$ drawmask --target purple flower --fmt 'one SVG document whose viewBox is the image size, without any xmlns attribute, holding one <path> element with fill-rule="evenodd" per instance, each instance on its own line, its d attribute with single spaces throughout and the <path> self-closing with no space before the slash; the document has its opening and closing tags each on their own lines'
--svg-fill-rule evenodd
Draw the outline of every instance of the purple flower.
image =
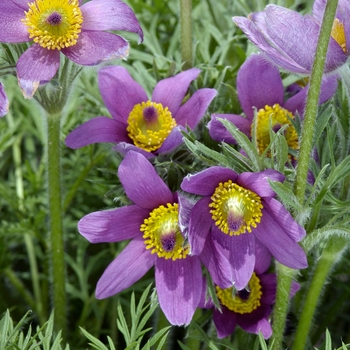
<svg viewBox="0 0 350 350">
<path fill-rule="evenodd" d="M 7 96 L 4 89 L 3 85 L 0 82 L 0 117 L 2 117 L 8 113 L 9 103 Z"/>
<path fill-rule="evenodd" d="M 205 295 L 203 295 L 200 306 L 206 308 L 213 308 L 213 320 L 217 330 L 218 338 L 223 338 L 232 334 L 237 324 L 247 332 L 257 334 L 261 332 L 265 339 L 269 338 L 272 334 L 272 328 L 269 319 L 276 296 L 276 274 L 266 273 L 270 264 L 270 255 L 264 247 L 259 246 L 256 250 L 256 258 L 254 270 L 246 288 L 239 291 L 233 287 L 225 289 L 216 286 L 216 293 L 221 307 L 221 311 L 216 308 L 211 300 L 205 301 Z M 290 297 L 293 297 L 299 289 L 299 284 L 293 281 L 291 286 Z"/>
<path fill-rule="evenodd" d="M 34 41 L 33 45 L 22 54 L 17 63 L 17 73 L 20 87 L 26 97 L 32 97 L 40 83 L 44 83 L 50 81 L 56 73 L 60 64 L 60 52 L 76 63 L 82 65 L 96 65 L 102 61 L 117 58 L 123 58 L 128 55 L 129 45 L 127 41 L 120 36 L 107 32 L 113 30 L 121 30 L 138 33 L 140 41 L 144 40 L 142 30 L 131 8 L 119 0 L 92 0 L 82 5 L 82 0 L 53 0 L 49 1 L 41 0 L 30 1 L 24 0 L 1 0 L 0 5 L 0 42 L 13 43 Z"/>
<path fill-rule="evenodd" d="M 233 17 L 233 21 L 248 37 L 270 60 L 283 69 L 300 74 L 310 75 L 316 50 L 321 24 L 326 3 L 326 0 L 315 0 L 313 7 L 313 15 L 302 15 L 286 8 L 275 5 L 267 5 L 264 11 L 250 14 L 248 18 L 242 17 Z M 345 64 L 349 55 L 350 43 L 350 2 L 347 0 L 340 0 L 334 22 L 325 64 L 325 73 L 332 73 Z"/>
<path fill-rule="evenodd" d="M 255 245 L 256 241 L 264 245 L 280 263 L 292 268 L 299 269 L 307 267 L 306 255 L 301 247 L 296 243 L 304 237 L 305 231 L 292 217 L 279 201 L 274 199 L 275 194 L 269 184 L 268 180 L 283 182 L 284 176 L 278 172 L 270 169 L 255 173 L 246 172 L 239 175 L 231 169 L 215 166 L 202 171 L 194 175 L 189 175 L 185 177 L 181 185 L 182 190 L 202 197 L 192 209 L 188 232 L 188 238 L 191 248 L 191 254 L 196 255 L 202 254 L 208 244 L 213 247 L 212 254 L 217 256 L 224 255 L 232 267 L 232 282 L 237 290 L 245 288 L 253 273 L 255 262 Z"/>
<path fill-rule="evenodd" d="M 257 108 L 256 133 L 258 150 L 260 154 L 264 152 L 270 142 L 270 122 L 274 131 L 276 131 L 285 125 L 289 125 L 285 131 L 285 136 L 289 147 L 293 149 L 298 149 L 298 135 L 291 122 L 288 118 L 293 119 L 296 112 L 303 115 L 306 98 L 308 90 L 308 86 L 299 90 L 299 91 L 284 102 L 284 89 L 278 68 L 265 59 L 263 55 L 253 54 L 243 64 L 238 72 L 237 79 L 237 90 L 239 100 L 246 118 L 239 115 L 227 114 L 213 114 L 208 125 L 209 131 L 212 138 L 219 142 L 224 141 L 228 143 L 237 143 L 218 118 L 226 119 L 233 123 L 237 128 L 251 138 L 252 124 L 254 117 L 254 108 Z M 337 88 L 337 77 L 329 77 L 324 79 L 321 91 L 319 102 L 322 103 L 328 100 L 335 92 Z"/>
<path fill-rule="evenodd" d="M 202 277 L 201 264 L 198 257 L 189 255 L 189 248 L 179 227 L 179 207 L 177 193 L 173 194 L 158 175 L 153 167 L 143 155 L 135 152 L 129 152 L 118 168 L 118 175 L 128 197 L 134 204 L 120 208 L 92 213 L 82 218 L 78 224 L 79 232 L 92 243 L 107 242 L 116 242 L 131 239 L 130 243 L 126 247 L 107 268 L 97 284 L 96 295 L 98 299 L 106 298 L 118 293 L 129 287 L 143 276 L 154 265 L 156 286 L 160 306 L 170 323 L 177 325 L 189 324 L 200 300 L 202 288 Z"/>
<path fill-rule="evenodd" d="M 99 86 L 104 103 L 112 115 L 113 119 L 101 116 L 90 120 L 80 126 L 68 135 L 66 143 L 69 148 L 79 148 L 96 142 L 108 142 L 117 143 L 115 149 L 124 154 L 131 150 L 142 153 L 145 157 L 150 158 L 161 153 L 169 152 L 182 143 L 182 135 L 180 131 L 187 125 L 191 128 L 195 127 L 203 116 L 207 108 L 217 92 L 213 89 L 206 88 L 197 90 L 187 102 L 182 104 L 190 83 L 201 73 L 199 69 L 193 68 L 166 79 L 159 81 L 155 87 L 151 99 L 149 99 L 144 89 L 136 82 L 132 78 L 126 69 L 122 67 L 105 67 L 99 71 Z"/>
</svg>

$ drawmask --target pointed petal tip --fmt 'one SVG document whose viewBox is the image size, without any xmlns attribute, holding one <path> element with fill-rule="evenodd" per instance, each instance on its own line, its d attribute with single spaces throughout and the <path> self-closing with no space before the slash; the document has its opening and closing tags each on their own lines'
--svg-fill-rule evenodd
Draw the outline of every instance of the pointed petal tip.
<svg viewBox="0 0 350 350">
<path fill-rule="evenodd" d="M 31 99 L 34 95 L 36 91 L 39 87 L 40 85 L 40 81 L 35 81 L 20 79 L 18 79 L 18 83 L 25 99 Z"/>
</svg>

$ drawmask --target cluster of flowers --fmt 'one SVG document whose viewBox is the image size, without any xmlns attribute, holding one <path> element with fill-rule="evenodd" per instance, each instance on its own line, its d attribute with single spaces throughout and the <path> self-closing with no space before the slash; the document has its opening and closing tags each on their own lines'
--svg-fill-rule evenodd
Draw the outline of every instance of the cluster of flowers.
<svg viewBox="0 0 350 350">
<path fill-rule="evenodd" d="M 237 324 L 247 331 L 255 333 L 261 332 L 266 339 L 272 331 L 268 320 L 276 291 L 276 279 L 274 274 L 268 273 L 271 257 L 290 268 L 301 269 L 307 266 L 306 254 L 297 243 L 304 237 L 305 231 L 276 198 L 269 181 L 284 182 L 284 176 L 271 168 L 257 173 L 246 172 L 238 174 L 232 169 L 216 166 L 186 176 L 177 192 L 173 193 L 157 173 L 151 162 L 159 154 L 171 152 L 182 143 L 184 127 L 195 128 L 216 95 L 215 89 L 199 89 L 183 104 L 184 98 L 191 82 L 198 77 L 200 70 L 193 68 L 157 83 L 151 99 L 124 67 L 104 67 L 99 72 L 99 88 L 105 104 L 114 119 L 100 116 L 85 123 L 68 135 L 66 142 L 69 147 L 76 148 L 99 142 L 111 142 L 117 145 L 113 148 L 125 156 L 118 169 L 118 176 L 127 196 L 133 204 L 115 209 L 91 213 L 80 220 L 78 227 L 80 233 L 92 243 L 131 240 L 125 249 L 107 268 L 97 284 L 96 298 L 105 298 L 116 294 L 132 285 L 154 266 L 156 286 L 160 306 L 171 324 L 178 325 L 189 324 L 197 307 L 213 307 L 215 324 L 220 338 L 232 333 Z M 223 126 L 220 119 L 228 119 L 250 138 L 255 107 L 257 111 L 256 119 L 258 152 L 262 154 L 270 142 L 270 125 L 275 132 L 285 126 L 284 134 L 290 148 L 298 150 L 298 136 L 291 122 L 297 112 L 302 117 L 308 87 L 290 87 L 290 98 L 284 100 L 285 92 L 279 72 L 275 64 L 286 70 L 301 74 L 310 74 L 325 4 L 324 0 L 315 0 L 313 16 L 304 16 L 278 6 L 269 5 L 264 12 L 254 13 L 248 18 L 234 18 L 234 21 L 265 54 L 252 55 L 241 67 L 237 79 L 238 96 L 245 116 L 217 114 L 212 115 L 208 127 L 213 140 L 237 143 Z M 0 42 L 34 42 L 17 61 L 17 72 L 19 84 L 26 97 L 32 97 L 39 85 L 52 79 L 59 67 L 61 53 L 78 64 L 93 65 L 114 57 L 126 57 L 129 49 L 128 42 L 108 30 L 125 30 L 136 33 L 142 41 L 142 31 L 131 9 L 119 0 L 92 0 L 82 5 L 82 0 L 37 0 L 31 3 L 26 0 L 0 2 Z M 337 86 L 337 70 L 347 61 L 350 33 L 350 4 L 345 0 L 340 2 L 330 42 L 320 100 L 321 104 L 332 96 Z M 206 297 L 206 283 L 202 274 L 202 265 L 209 271 L 221 308 L 220 312 L 214 308 L 214 302 Z M 1 85 L 0 90 L 0 114 L 5 114 L 8 102 Z M 298 285 L 293 283 L 291 296 L 297 291 Z"/>
</svg>

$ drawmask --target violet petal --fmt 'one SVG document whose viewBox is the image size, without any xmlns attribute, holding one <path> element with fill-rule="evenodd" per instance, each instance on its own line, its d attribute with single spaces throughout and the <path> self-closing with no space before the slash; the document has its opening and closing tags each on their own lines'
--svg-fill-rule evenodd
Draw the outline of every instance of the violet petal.
<svg viewBox="0 0 350 350">
<path fill-rule="evenodd" d="M 9 105 L 9 101 L 5 92 L 3 85 L 0 82 L 0 117 L 2 117 L 8 113 Z"/>
<path fill-rule="evenodd" d="M 222 307 L 221 313 L 219 310 L 214 310 L 213 313 L 213 320 L 216 327 L 217 333 L 218 338 L 221 339 L 226 337 L 232 334 L 236 326 L 238 317 L 237 314 L 231 311 L 225 307 Z"/>
<path fill-rule="evenodd" d="M 90 243 L 111 242 L 117 242 L 134 238 L 138 235 L 142 236 L 140 228 L 144 221 L 149 215 L 149 211 L 147 209 L 143 209 L 135 205 L 121 207 L 116 209 L 100 211 L 91 213 L 83 217 L 78 223 L 78 229 L 81 235 L 83 235 Z"/>
</svg>

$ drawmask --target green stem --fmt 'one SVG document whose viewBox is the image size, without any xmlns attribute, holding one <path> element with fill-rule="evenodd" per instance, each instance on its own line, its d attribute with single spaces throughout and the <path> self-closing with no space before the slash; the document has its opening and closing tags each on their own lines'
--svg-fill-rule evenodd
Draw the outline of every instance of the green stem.
<svg viewBox="0 0 350 350">
<path fill-rule="evenodd" d="M 192 9 L 192 0 L 180 0 L 180 12 L 181 20 L 180 18 L 181 30 L 181 53 L 183 65 L 184 70 L 188 69 L 192 67 Z"/>
<path fill-rule="evenodd" d="M 50 243 L 49 247 L 51 255 L 52 273 L 53 305 L 55 312 L 55 318 L 54 322 L 56 331 L 62 330 L 63 339 L 65 339 L 66 331 L 66 302 L 65 279 L 64 246 L 62 214 L 61 181 L 60 152 L 60 126 L 61 116 L 59 112 L 56 114 L 48 114 L 47 122 L 48 122 L 47 156 L 48 168 L 48 188 L 49 202 L 50 224 Z"/>
<path fill-rule="evenodd" d="M 327 3 L 321 28 L 313 67 L 310 80 L 310 85 L 307 99 L 298 160 L 295 188 L 296 196 L 300 203 L 304 203 L 308 172 L 316 119 L 320 89 L 323 75 L 325 60 L 338 0 L 329 0 Z M 294 273 L 290 272 L 284 267 L 283 269 L 277 262 L 277 286 L 276 303 L 274 309 L 273 337 L 270 339 L 273 343 L 272 350 L 280 350 L 282 347 L 283 336 L 288 309 L 290 287 Z"/>
<path fill-rule="evenodd" d="M 314 314 L 320 295 L 325 284 L 326 279 L 333 265 L 338 258 L 340 253 L 346 247 L 346 242 L 343 238 L 332 236 L 327 243 L 320 258 L 317 263 L 315 271 L 309 287 L 297 327 L 293 349 L 296 350 L 302 350 L 306 348 L 306 343 Z"/>
</svg>

